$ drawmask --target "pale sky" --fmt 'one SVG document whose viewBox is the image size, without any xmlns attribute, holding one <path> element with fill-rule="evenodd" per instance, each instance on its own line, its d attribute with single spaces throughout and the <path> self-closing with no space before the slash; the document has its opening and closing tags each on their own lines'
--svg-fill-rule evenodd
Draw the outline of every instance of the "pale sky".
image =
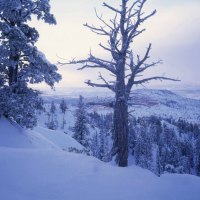
<svg viewBox="0 0 200 200">
<path fill-rule="evenodd" d="M 158 13 L 143 25 L 148 29 L 144 34 L 140 36 L 136 42 L 134 50 L 137 52 L 142 54 L 150 42 L 153 43 L 151 57 L 153 60 L 162 59 L 164 64 L 153 69 L 147 75 L 159 74 L 181 79 L 181 83 L 158 82 L 157 85 L 179 84 L 179 86 L 184 85 L 200 85 L 200 0 L 148 0 L 145 8 L 146 14 L 155 8 Z M 100 36 L 96 35 L 82 25 L 86 22 L 93 24 L 99 21 L 95 17 L 94 8 L 96 8 L 99 13 L 102 13 L 104 18 L 107 19 L 111 16 L 107 9 L 101 6 L 103 1 L 101 0 L 51 0 L 52 12 L 55 16 L 57 20 L 57 26 L 51 26 L 47 25 L 42 22 L 35 22 L 33 23 L 37 28 L 40 34 L 39 40 L 37 44 L 39 50 L 43 51 L 51 62 L 55 63 L 58 61 L 63 61 L 59 57 L 69 60 L 72 58 L 86 58 L 90 49 L 92 50 L 93 54 L 103 57 L 106 57 L 106 53 L 102 51 L 98 44 L 106 40 Z M 78 71 L 76 70 L 77 66 L 62 66 L 59 70 L 63 77 L 63 79 L 58 86 L 61 87 L 81 87 L 85 86 L 84 81 L 89 79 L 96 81 L 98 75 L 97 71 L 92 70 Z M 108 3 L 115 5 L 121 1 L 113 0 L 107 0 Z"/>
</svg>

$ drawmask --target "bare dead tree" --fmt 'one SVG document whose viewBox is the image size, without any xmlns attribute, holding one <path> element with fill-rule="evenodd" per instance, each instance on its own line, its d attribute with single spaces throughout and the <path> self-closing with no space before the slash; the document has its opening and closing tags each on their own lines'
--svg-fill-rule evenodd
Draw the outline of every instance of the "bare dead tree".
<svg viewBox="0 0 200 200">
<path fill-rule="evenodd" d="M 100 73 L 99 78 L 103 84 L 95 83 L 89 80 L 85 82 L 87 85 L 94 87 L 101 87 L 109 89 L 115 93 L 114 116 L 114 133 L 113 156 L 116 155 L 116 161 L 119 166 L 124 167 L 128 165 L 128 137 L 129 133 L 128 124 L 128 100 L 133 86 L 147 83 L 152 80 L 167 80 L 178 81 L 173 79 L 162 76 L 156 76 L 145 78 L 141 78 L 144 71 L 161 63 L 161 59 L 155 62 L 148 62 L 152 44 L 149 44 L 143 57 L 135 54 L 131 48 L 131 45 L 136 37 L 144 32 L 146 30 L 140 28 L 142 24 L 156 13 L 156 10 L 147 15 L 142 11 L 147 0 L 120 0 L 121 4 L 119 8 L 116 8 L 103 2 L 103 6 L 113 12 L 115 17 L 108 21 L 104 20 L 102 16 L 99 16 L 96 11 L 96 16 L 102 24 L 98 27 L 94 25 L 85 24 L 86 27 L 96 34 L 107 37 L 108 41 L 106 45 L 99 43 L 100 47 L 107 51 L 111 55 L 112 59 L 108 60 L 97 57 L 90 52 L 87 59 L 79 60 L 72 60 L 67 64 L 83 64 L 79 70 L 90 68 L 106 69 L 110 74 L 114 76 L 115 81 L 107 81 Z"/>
</svg>

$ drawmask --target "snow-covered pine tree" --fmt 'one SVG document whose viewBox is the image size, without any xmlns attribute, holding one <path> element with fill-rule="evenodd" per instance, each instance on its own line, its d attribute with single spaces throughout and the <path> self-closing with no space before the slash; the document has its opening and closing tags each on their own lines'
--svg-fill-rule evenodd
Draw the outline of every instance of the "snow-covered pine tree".
<svg viewBox="0 0 200 200">
<path fill-rule="evenodd" d="M 65 114 L 67 110 L 68 109 L 67 104 L 64 98 L 61 100 L 60 107 L 61 112 Z"/>
<path fill-rule="evenodd" d="M 48 128 L 49 129 L 53 130 L 57 130 L 58 126 L 58 122 L 56 113 L 57 109 L 55 104 L 53 100 L 51 103 L 51 104 L 49 112 L 47 115 L 48 115 L 48 123 L 47 121 L 46 125 Z"/>
<path fill-rule="evenodd" d="M 135 160 L 136 164 L 143 168 L 150 169 L 151 171 L 152 165 L 152 145 L 150 137 L 146 132 L 144 127 L 141 127 L 141 130 L 139 132 L 135 147 Z"/>
<path fill-rule="evenodd" d="M 66 100 L 65 102 L 64 97 L 61 101 L 60 106 L 61 113 L 63 114 L 63 119 L 61 128 L 64 129 L 65 127 L 66 122 L 65 117 L 66 112 L 68 108 L 67 105 Z"/>
<path fill-rule="evenodd" d="M 104 129 L 101 129 L 99 135 L 99 159 L 103 161 L 107 159 L 105 158 L 106 156 L 107 147 L 106 144 L 106 139 Z"/>
<path fill-rule="evenodd" d="M 78 105 L 78 107 L 75 113 L 75 124 L 73 129 L 74 131 L 73 138 L 75 139 L 81 144 L 85 147 L 88 148 L 89 146 L 89 144 L 87 136 L 89 135 L 89 131 L 87 125 L 87 115 L 85 105 L 83 98 L 84 97 L 80 95 Z"/>
<path fill-rule="evenodd" d="M 99 141 L 98 134 L 96 131 L 92 137 L 90 148 L 91 152 L 92 150 L 92 155 L 97 158 L 99 158 Z"/>
<path fill-rule="evenodd" d="M 130 117 L 129 120 L 129 150 L 130 154 L 134 156 L 134 150 L 136 143 L 136 133 L 135 128 L 137 123 L 136 122 L 136 118 L 132 117 Z"/>
<path fill-rule="evenodd" d="M 179 172 L 177 171 L 180 165 L 180 157 L 181 155 L 179 142 L 174 129 L 167 126 L 167 124 L 163 124 L 163 129 L 161 137 L 161 148 L 160 157 L 161 155 L 160 162 L 162 169 L 162 171 L 166 171 L 172 173 Z"/>
<path fill-rule="evenodd" d="M 89 122 L 92 127 L 97 128 L 98 131 L 93 135 L 90 148 L 93 153 L 94 151 L 93 155 L 99 159 L 105 162 L 107 162 L 111 161 L 111 152 L 110 154 L 112 143 L 112 115 L 111 113 L 105 114 L 99 114 L 96 112 L 94 112 L 89 114 Z"/>
<path fill-rule="evenodd" d="M 161 175 L 161 171 L 160 158 L 160 150 L 159 146 L 155 145 L 156 149 L 155 150 L 155 156 L 154 160 L 155 158 L 154 165 L 154 169 L 153 170 L 156 175 L 159 176 Z"/>
<path fill-rule="evenodd" d="M 195 167 L 196 173 L 199 177 L 200 175 L 200 134 L 197 138 L 195 146 Z"/>
<path fill-rule="evenodd" d="M 49 0 L 0 0 L 0 106 L 1 114 L 10 119 L 15 121 L 22 126 L 25 127 L 31 128 L 35 126 L 37 122 L 36 115 L 36 110 L 42 108 L 42 101 L 39 96 L 39 92 L 30 88 L 29 89 L 29 84 L 34 84 L 44 82 L 53 87 L 55 82 L 59 81 L 61 77 L 57 72 L 57 67 L 49 62 L 47 60 L 44 54 L 39 51 L 35 45 L 39 37 L 38 31 L 33 27 L 31 27 L 29 21 L 31 21 L 34 15 L 38 20 L 42 20 L 46 23 L 51 24 L 56 24 L 55 18 L 50 12 L 50 7 Z"/>
<path fill-rule="evenodd" d="M 180 164 L 181 165 L 183 170 L 182 172 L 185 173 L 189 174 L 191 173 L 191 169 L 194 168 L 194 154 L 193 149 L 192 140 L 189 139 L 189 135 L 192 135 L 191 131 L 180 143 L 180 149 L 181 153 Z M 186 136 L 186 133 L 185 134 Z"/>
</svg>

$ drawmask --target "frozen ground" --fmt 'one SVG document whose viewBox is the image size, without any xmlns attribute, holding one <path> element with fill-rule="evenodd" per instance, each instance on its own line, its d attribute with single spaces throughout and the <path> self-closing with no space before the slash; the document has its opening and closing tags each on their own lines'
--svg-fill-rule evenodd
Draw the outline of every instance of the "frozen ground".
<svg viewBox="0 0 200 200">
<path fill-rule="evenodd" d="M 65 137 L 59 132 L 50 131 L 43 128 L 39 128 L 33 131 L 25 131 L 16 125 L 9 122 L 3 118 L 0 118 L 0 199 L 5 200 L 103 200 L 193 200 L 200 200 L 200 178 L 188 175 L 165 174 L 159 178 L 147 170 L 142 169 L 133 165 L 126 168 L 119 168 L 111 164 L 106 164 L 92 157 L 71 153 L 61 150 L 65 146 L 73 146 L 77 148 L 81 148 L 81 146 L 69 136 Z M 63 141 L 57 138 L 61 136 Z"/>
</svg>

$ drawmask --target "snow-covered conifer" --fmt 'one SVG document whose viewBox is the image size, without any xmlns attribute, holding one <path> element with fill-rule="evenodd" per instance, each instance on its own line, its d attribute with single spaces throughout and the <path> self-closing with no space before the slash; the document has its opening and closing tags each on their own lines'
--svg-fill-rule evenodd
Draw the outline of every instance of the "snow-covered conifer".
<svg viewBox="0 0 200 200">
<path fill-rule="evenodd" d="M 137 139 L 135 149 L 135 160 L 136 164 L 142 167 L 147 169 L 151 169 L 152 165 L 152 145 L 151 140 L 149 136 L 145 131 L 145 129 L 142 129 L 144 127 L 141 127 L 141 131 Z"/>
<path fill-rule="evenodd" d="M 66 122 L 65 117 L 66 112 L 68 108 L 67 105 L 66 101 L 63 99 L 62 98 L 60 105 L 60 109 L 63 115 L 63 119 L 61 128 L 64 129 L 65 127 Z"/>
<path fill-rule="evenodd" d="M 196 141 L 195 148 L 195 165 L 196 173 L 199 177 L 200 175 L 200 135 L 199 135 Z"/>
<path fill-rule="evenodd" d="M 78 107 L 75 113 L 75 118 L 74 133 L 73 138 L 75 139 L 81 144 L 85 147 L 88 148 L 89 144 L 87 136 L 89 135 L 89 131 L 87 125 L 87 115 L 84 101 L 82 96 L 79 97 Z"/>
<path fill-rule="evenodd" d="M 90 148 L 91 152 L 92 150 L 92 155 L 97 158 L 99 158 L 99 141 L 98 134 L 96 131 L 92 137 Z"/>
<path fill-rule="evenodd" d="M 29 21 L 31 21 L 34 15 L 38 20 L 42 20 L 46 23 L 51 24 L 56 24 L 55 18 L 50 12 L 50 7 L 49 0 L 0 0 L 0 81 L 0 106 L 1 114 L 10 119 L 15 121 L 22 126 L 31 128 L 36 125 L 37 122 L 35 113 L 36 109 L 42 108 L 42 102 L 37 91 L 29 88 L 29 84 L 34 84 L 44 82 L 53 87 L 55 82 L 59 81 L 61 77 L 57 72 L 57 67 L 48 61 L 43 53 L 39 51 L 35 45 L 39 37 L 38 31 L 33 27 L 31 27 Z"/>
<path fill-rule="evenodd" d="M 63 99 L 62 98 L 60 105 L 60 109 L 63 114 L 65 114 L 68 108 L 67 105 L 66 101 Z"/>
<path fill-rule="evenodd" d="M 57 109 L 55 104 L 53 100 L 51 103 L 49 114 L 48 112 L 47 116 L 48 114 L 48 122 L 46 124 L 47 127 L 52 130 L 56 130 L 58 127 L 58 122 L 56 113 Z"/>
</svg>

